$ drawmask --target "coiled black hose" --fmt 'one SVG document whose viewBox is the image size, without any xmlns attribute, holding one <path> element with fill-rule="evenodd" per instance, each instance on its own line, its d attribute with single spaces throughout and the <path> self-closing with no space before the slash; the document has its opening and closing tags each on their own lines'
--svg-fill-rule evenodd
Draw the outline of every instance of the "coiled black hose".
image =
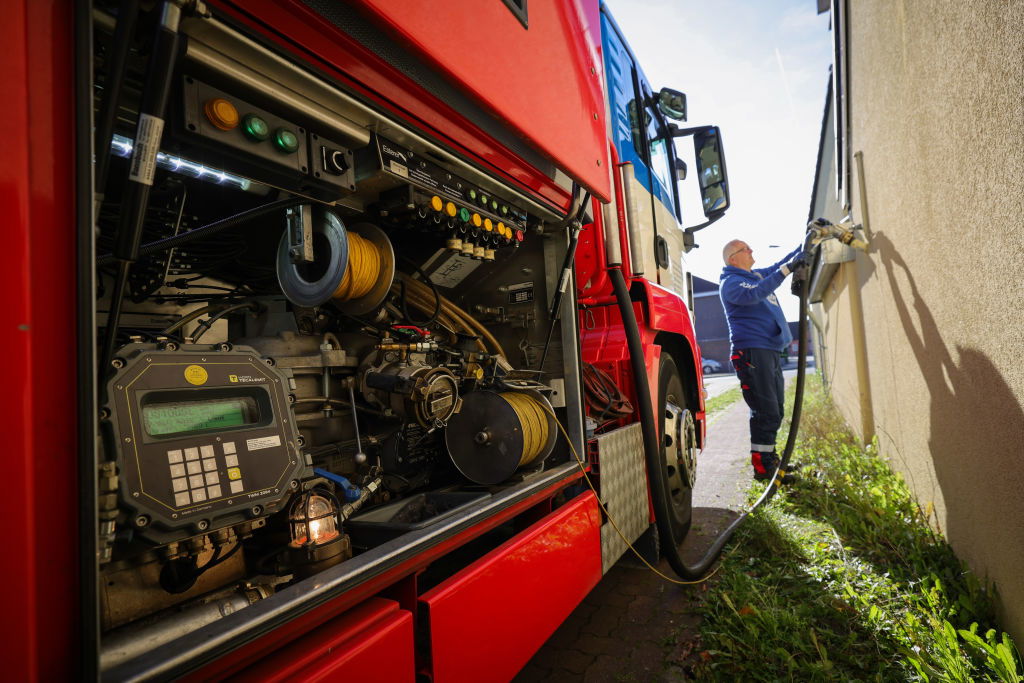
<svg viewBox="0 0 1024 683">
<path fill-rule="evenodd" d="M 620 269 L 612 268 L 610 274 L 627 340 L 641 424 L 645 458 L 649 478 L 656 525 L 661 543 L 662 551 L 674 572 L 684 581 L 698 581 L 704 578 L 735 531 L 752 512 L 771 499 L 778 490 L 780 474 L 785 472 L 795 443 L 800 421 L 805 380 L 807 321 L 807 300 L 809 289 L 809 278 L 804 278 L 799 297 L 799 310 L 798 373 L 789 434 L 780 463 L 772 477 L 771 482 L 754 505 L 739 515 L 715 540 L 699 561 L 687 566 L 679 552 L 680 539 L 675 538 L 670 521 L 672 517 L 662 451 L 659 445 L 652 404 L 648 398 L 651 394 L 637 321 L 624 277 Z"/>
</svg>

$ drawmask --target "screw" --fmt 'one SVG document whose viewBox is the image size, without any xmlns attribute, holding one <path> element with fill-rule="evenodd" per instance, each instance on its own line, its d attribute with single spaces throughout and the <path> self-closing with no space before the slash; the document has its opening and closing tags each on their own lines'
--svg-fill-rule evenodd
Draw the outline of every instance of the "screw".
<svg viewBox="0 0 1024 683">
<path fill-rule="evenodd" d="M 148 517 L 144 515 L 139 515 L 141 516 L 136 517 L 134 521 L 137 527 L 144 527 L 148 525 L 150 521 Z"/>
<path fill-rule="evenodd" d="M 254 516 L 259 516 L 262 514 L 263 510 L 262 506 L 256 505 L 258 506 L 254 506 L 250 509 L 250 513 Z"/>
<path fill-rule="evenodd" d="M 290 483 L 290 488 L 294 490 L 298 489 L 299 485 L 299 484 L 298 480 L 292 480 Z"/>
<path fill-rule="evenodd" d="M 132 495 L 133 497 L 138 498 L 139 496 L 139 492 L 133 492 Z"/>
<path fill-rule="evenodd" d="M 131 442 L 131 438 L 129 437 L 125 437 L 124 440 L 126 443 L 130 443 Z"/>
<path fill-rule="evenodd" d="M 200 520 L 197 524 L 197 528 L 202 531 L 202 530 L 206 530 L 209 526 L 209 522 L 206 520 Z"/>
<path fill-rule="evenodd" d="M 120 369 L 125 366 L 125 362 L 122 359 L 116 358 L 111 361 L 112 368 L 113 367 L 116 369 Z"/>
</svg>

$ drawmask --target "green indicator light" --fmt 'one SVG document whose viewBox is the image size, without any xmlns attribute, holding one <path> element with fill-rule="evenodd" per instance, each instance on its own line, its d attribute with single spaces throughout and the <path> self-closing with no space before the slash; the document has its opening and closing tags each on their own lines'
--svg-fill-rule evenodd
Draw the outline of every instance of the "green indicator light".
<svg viewBox="0 0 1024 683">
<path fill-rule="evenodd" d="M 468 193 L 468 195 L 470 199 L 475 201 L 477 197 L 477 193 L 475 189 L 470 189 Z"/>
<path fill-rule="evenodd" d="M 502 205 L 500 209 L 502 215 L 507 215 L 508 213 L 508 208 L 506 205 Z"/>
<path fill-rule="evenodd" d="M 487 196 L 482 194 L 480 196 L 480 202 L 483 206 L 487 206 L 488 202 L 489 201 Z"/>
<path fill-rule="evenodd" d="M 468 222 L 471 217 L 470 211 L 466 208 L 462 207 L 464 208 L 460 208 L 457 215 L 459 220 L 462 222 Z"/>
<path fill-rule="evenodd" d="M 274 143 L 281 152 L 288 153 L 294 153 L 299 148 L 299 142 L 298 138 L 294 132 L 285 128 L 278 128 L 274 134 Z"/>
<path fill-rule="evenodd" d="M 491 207 L 493 211 L 497 211 L 499 206 L 497 201 L 496 200 L 492 200 Z"/>
<path fill-rule="evenodd" d="M 249 138 L 255 141 L 259 142 L 267 140 L 270 135 L 270 130 L 267 122 L 258 116 L 252 114 L 248 114 L 243 117 L 242 124 L 243 133 Z"/>
</svg>

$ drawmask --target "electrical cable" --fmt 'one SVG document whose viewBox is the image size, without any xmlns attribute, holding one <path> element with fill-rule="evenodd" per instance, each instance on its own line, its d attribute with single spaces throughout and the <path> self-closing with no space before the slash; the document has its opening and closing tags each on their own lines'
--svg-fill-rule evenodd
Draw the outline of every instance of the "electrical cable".
<svg viewBox="0 0 1024 683">
<path fill-rule="evenodd" d="M 231 228 L 258 217 L 280 210 L 311 203 L 309 199 L 294 197 L 274 201 L 241 212 L 214 222 L 174 236 L 143 244 L 138 250 L 138 256 L 143 257 L 209 237 L 227 229 Z M 116 258 L 115 254 L 106 254 L 97 258 L 97 264 L 101 266 L 114 263 Z"/>
<path fill-rule="evenodd" d="M 244 302 L 227 307 L 210 316 L 207 320 L 200 322 L 192 333 L 192 343 L 198 343 L 199 339 L 210 329 L 215 322 L 233 312 L 242 309 L 248 308 L 254 311 L 259 311 L 260 305 L 255 302 Z"/>
<path fill-rule="evenodd" d="M 575 256 L 577 250 L 579 234 L 582 228 L 581 222 L 591 196 L 588 190 L 584 195 L 575 213 L 571 214 L 571 219 L 567 216 L 565 224 L 570 227 L 570 234 L 568 247 L 564 259 L 558 282 L 553 296 L 549 315 L 550 323 L 537 370 L 542 370 L 549 350 L 555 327 L 559 319 L 562 299 L 572 275 Z M 574 184 L 574 200 L 576 188 Z"/>
<path fill-rule="evenodd" d="M 584 397 L 591 408 L 599 413 L 596 421 L 603 422 L 607 416 L 614 420 L 627 417 L 633 413 L 633 407 L 631 403 L 607 373 L 591 364 L 583 362 L 583 373 Z"/>
<path fill-rule="evenodd" d="M 105 189 L 111 155 L 111 142 L 123 84 L 129 50 L 133 42 L 138 13 L 138 0 L 120 0 L 115 31 L 112 38 L 111 49 L 106 77 L 104 83 L 104 94 L 96 126 L 96 148 L 99 152 L 96 159 L 95 191 L 97 196 L 102 197 Z"/>
<path fill-rule="evenodd" d="M 779 488 L 795 444 L 801 414 L 806 364 L 806 315 L 809 280 L 805 278 L 800 294 L 799 353 L 797 381 L 789 435 L 783 454 L 768 486 L 758 500 L 720 533 L 701 559 L 695 565 L 687 565 L 679 553 L 679 542 L 675 539 L 670 522 L 671 514 L 663 457 L 658 439 L 651 402 L 642 398 L 638 401 L 645 456 L 656 525 L 662 542 L 662 549 L 673 571 L 684 581 L 695 582 L 706 580 L 705 576 L 734 532 L 752 512 L 772 498 Z M 622 271 L 616 267 L 609 271 L 623 323 L 629 349 L 636 395 L 641 397 L 651 396 L 637 321 Z"/>
<path fill-rule="evenodd" d="M 359 298 L 369 293 L 380 278 L 383 258 L 380 249 L 372 242 L 351 231 L 348 234 L 348 263 L 341 281 L 330 298 L 346 301 Z"/>
<path fill-rule="evenodd" d="M 615 531 L 627 547 L 644 565 L 660 578 L 677 585 L 694 585 L 706 582 L 720 569 L 721 565 L 717 566 L 699 580 L 679 580 L 666 575 L 649 562 L 635 547 L 624 534 L 611 514 L 601 500 L 599 492 L 587 472 L 587 465 L 581 458 L 565 429 L 551 410 L 546 407 L 543 408 L 555 419 L 555 423 L 568 444 L 571 451 L 582 474 L 584 480 L 595 495 L 597 503 L 604 515 Z"/>
<path fill-rule="evenodd" d="M 519 467 L 526 465 L 536 459 L 542 453 L 550 435 L 548 421 L 546 415 L 546 408 L 535 398 L 529 395 L 515 392 L 505 392 L 498 394 L 509 403 L 521 423 L 524 447 L 520 458 Z"/>
</svg>

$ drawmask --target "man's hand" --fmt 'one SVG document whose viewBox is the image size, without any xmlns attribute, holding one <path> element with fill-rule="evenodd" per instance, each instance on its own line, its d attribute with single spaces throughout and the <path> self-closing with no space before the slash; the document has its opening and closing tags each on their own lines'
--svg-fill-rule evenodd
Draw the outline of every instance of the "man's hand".
<svg viewBox="0 0 1024 683">
<path fill-rule="evenodd" d="M 788 263 L 781 267 L 785 275 L 787 275 L 793 272 L 798 268 L 802 266 L 806 266 L 810 264 L 812 257 L 809 251 L 803 250 Z"/>
</svg>

